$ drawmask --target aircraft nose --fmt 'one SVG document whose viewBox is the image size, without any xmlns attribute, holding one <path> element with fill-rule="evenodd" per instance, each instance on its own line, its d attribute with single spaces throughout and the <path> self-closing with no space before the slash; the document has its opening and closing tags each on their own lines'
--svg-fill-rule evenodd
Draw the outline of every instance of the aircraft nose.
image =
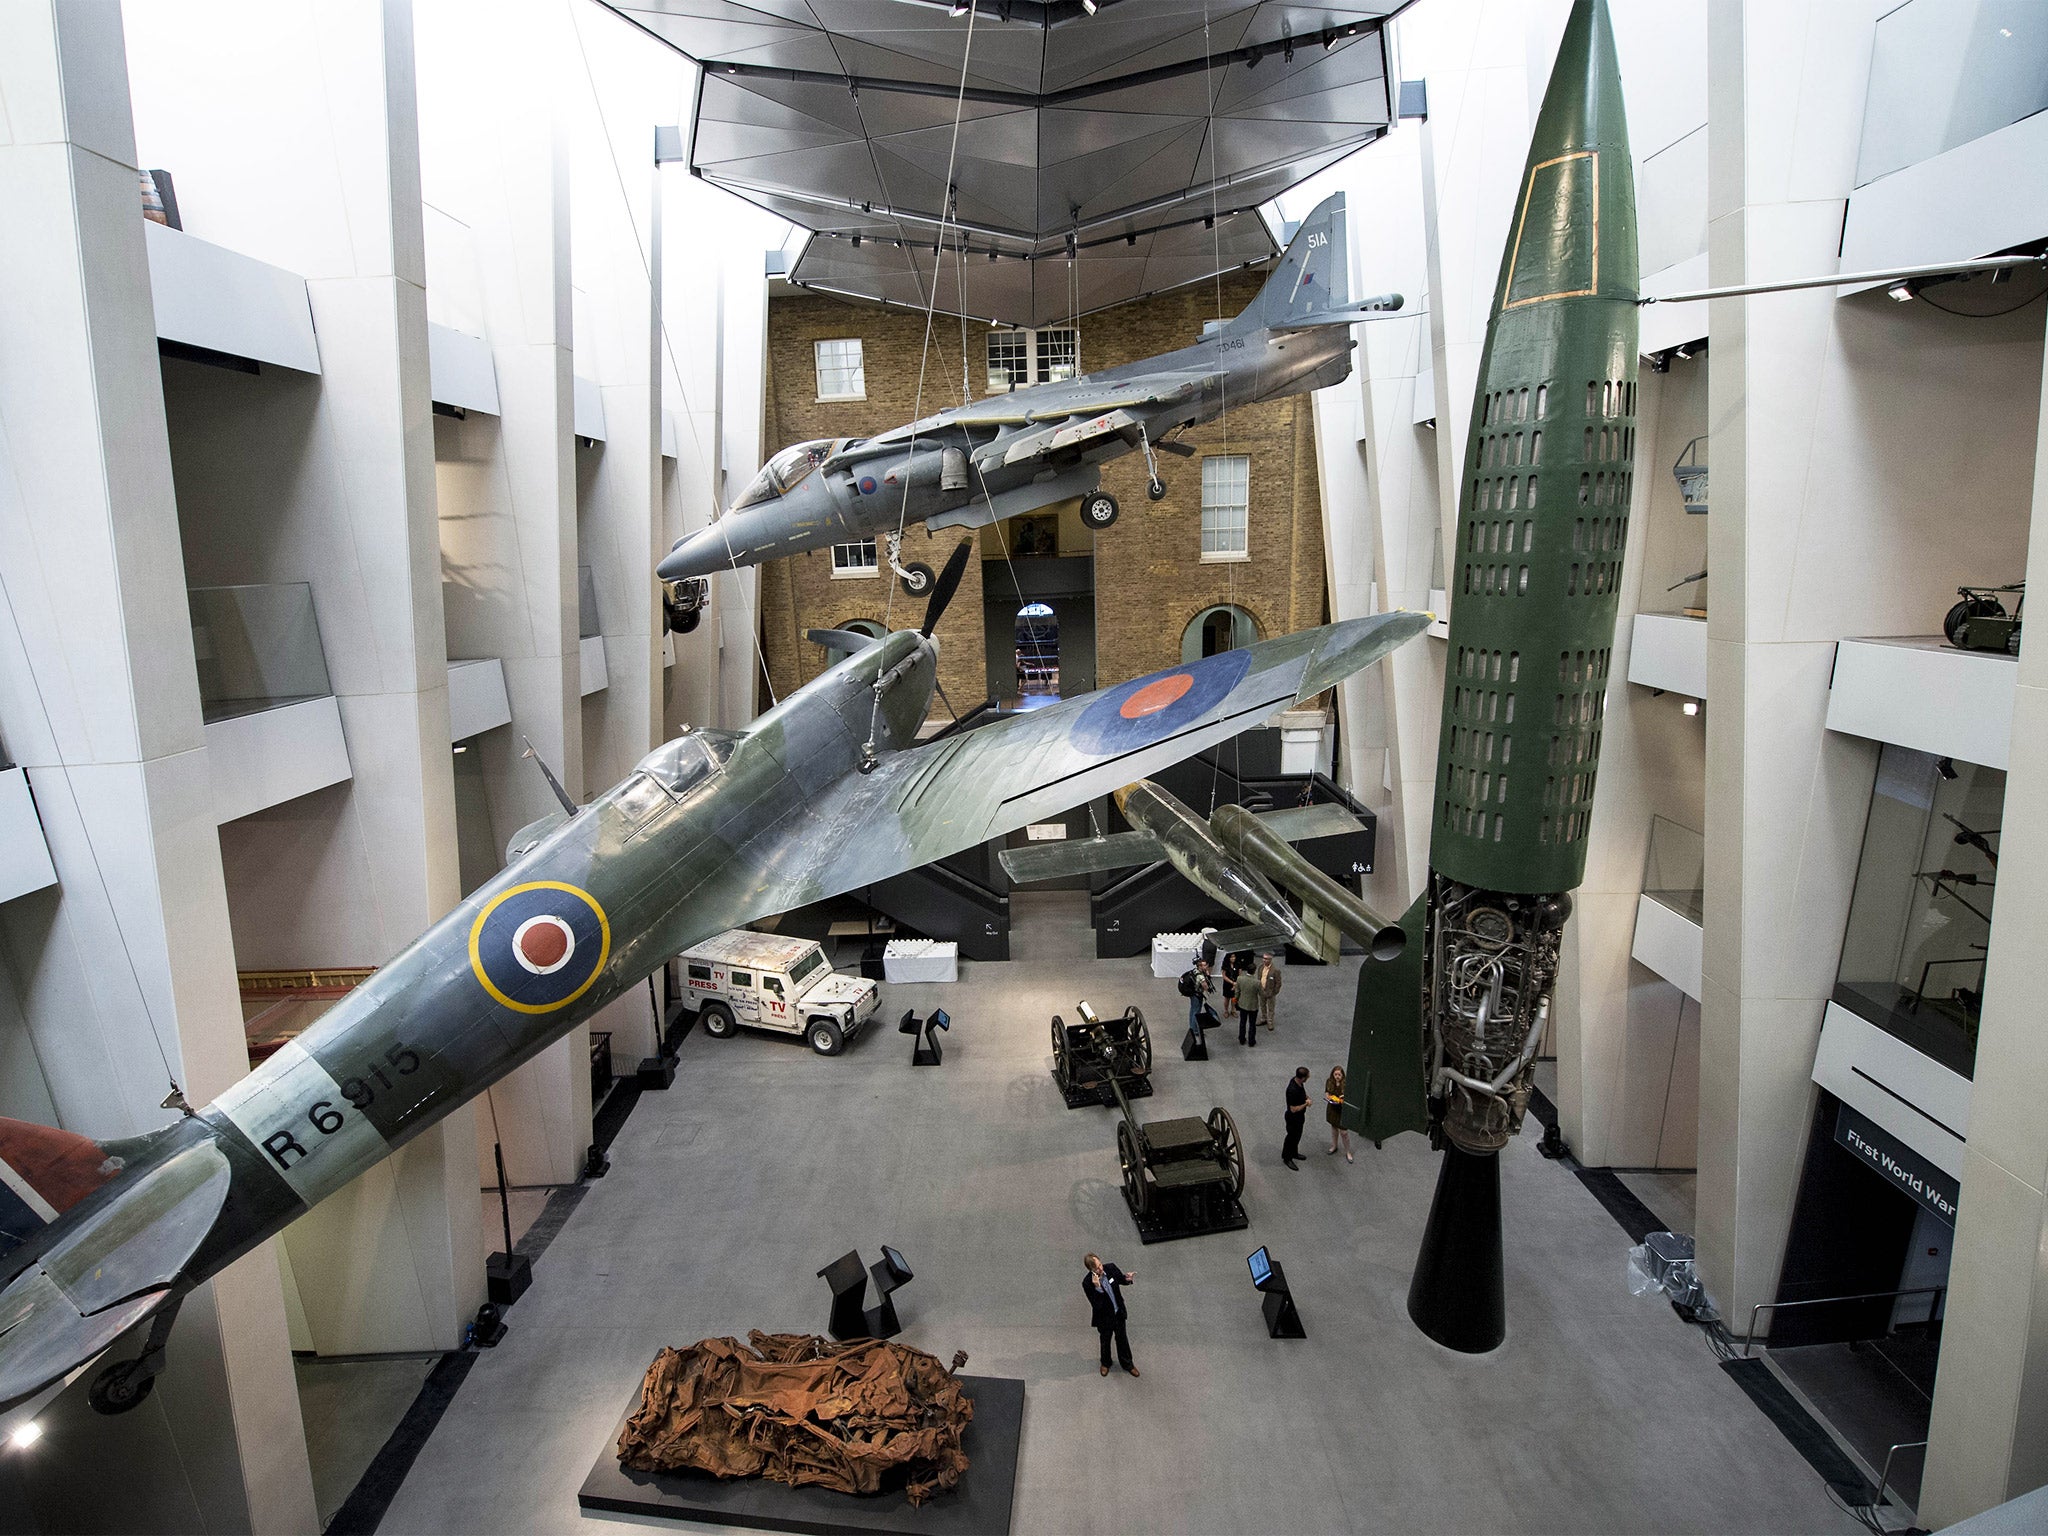
<svg viewBox="0 0 2048 1536">
<path fill-rule="evenodd" d="M 658 564 L 657 573 L 665 582 L 712 575 L 728 567 L 726 532 L 715 524 L 684 537 Z"/>
</svg>

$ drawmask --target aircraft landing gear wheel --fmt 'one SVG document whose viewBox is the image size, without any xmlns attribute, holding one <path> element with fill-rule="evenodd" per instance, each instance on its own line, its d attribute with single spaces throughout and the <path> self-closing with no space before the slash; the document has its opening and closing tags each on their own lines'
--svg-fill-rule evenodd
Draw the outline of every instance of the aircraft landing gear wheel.
<svg viewBox="0 0 2048 1536">
<path fill-rule="evenodd" d="M 1085 526 L 1096 531 L 1105 530 L 1114 524 L 1120 512 L 1116 499 L 1107 492 L 1097 491 L 1083 497 L 1080 507 L 1080 516 Z"/>
<path fill-rule="evenodd" d="M 915 597 L 922 597 L 931 591 L 935 581 L 935 573 L 927 564 L 913 563 L 901 570 L 900 581 L 906 594 Z"/>
<path fill-rule="evenodd" d="M 736 1021 L 728 1008 L 722 1003 L 707 1003 L 701 1011 L 700 1018 L 707 1034 L 716 1039 L 732 1038 L 737 1032 Z"/>
<path fill-rule="evenodd" d="M 1163 479 L 1155 475 L 1148 480 L 1147 491 L 1148 498 L 1155 503 L 1165 498 L 1167 492 L 1167 486 Z"/>
<path fill-rule="evenodd" d="M 156 1375 L 143 1370 L 144 1362 L 140 1359 L 112 1363 L 97 1375 L 88 1390 L 88 1404 L 97 1413 L 110 1416 L 125 1413 L 139 1406 L 152 1392 Z"/>
<path fill-rule="evenodd" d="M 843 1038 L 837 1023 L 828 1018 L 814 1017 L 808 1023 L 806 1037 L 812 1049 L 821 1056 L 833 1056 L 839 1054 L 843 1045 Z"/>
<path fill-rule="evenodd" d="M 1142 1162 L 1135 1139 L 1128 1121 L 1119 1121 L 1117 1128 L 1117 1143 L 1124 1195 L 1131 1210 L 1137 1214 L 1143 1214 L 1147 1207 L 1148 1195 Z"/>
</svg>

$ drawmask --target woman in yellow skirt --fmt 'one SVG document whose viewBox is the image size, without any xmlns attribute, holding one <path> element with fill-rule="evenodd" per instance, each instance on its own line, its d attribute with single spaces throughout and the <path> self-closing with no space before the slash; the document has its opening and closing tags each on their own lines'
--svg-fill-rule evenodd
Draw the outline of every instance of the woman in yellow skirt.
<svg viewBox="0 0 2048 1536">
<path fill-rule="evenodd" d="M 1345 1101 L 1346 1075 L 1343 1066 L 1334 1066 L 1327 1077 L 1324 1090 L 1326 1102 L 1326 1117 L 1331 1129 L 1331 1145 L 1326 1149 L 1327 1153 L 1333 1155 L 1342 1149 L 1347 1162 L 1355 1162 L 1350 1145 L 1350 1132 L 1342 1125 L 1342 1112 Z"/>
</svg>

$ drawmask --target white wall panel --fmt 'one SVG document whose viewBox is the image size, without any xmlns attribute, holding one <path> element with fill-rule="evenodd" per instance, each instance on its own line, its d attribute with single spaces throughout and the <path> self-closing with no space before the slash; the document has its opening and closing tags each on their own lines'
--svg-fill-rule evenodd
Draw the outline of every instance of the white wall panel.
<svg viewBox="0 0 2048 1536">
<path fill-rule="evenodd" d="M 490 415 L 499 415 L 500 406 L 490 345 L 481 338 L 429 320 L 428 333 L 431 396 L 434 402 Z"/>
<path fill-rule="evenodd" d="M 14 768 L 0 771 L 0 903 L 52 885 L 58 881 L 24 769 Z"/>
<path fill-rule="evenodd" d="M 450 662 L 449 674 L 449 708 L 451 741 L 464 741 L 494 727 L 511 723 L 512 715 L 506 688 L 503 665 L 496 657 L 480 660 Z"/>
<path fill-rule="evenodd" d="M 206 728 L 215 817 L 220 822 L 231 821 L 351 778 L 351 770 L 338 701 L 332 695 L 212 722 Z"/>
<path fill-rule="evenodd" d="M 2040 170 L 2048 160 L 2048 113 L 2040 113 L 1861 187 L 1850 198 L 1842 235 L 1840 271 L 1863 271 L 1979 257 L 2048 236 L 2048 178 Z"/>
<path fill-rule="evenodd" d="M 1697 1002 L 1701 994 L 1702 926 L 1648 895 L 1639 896 L 1631 956 Z"/>
<path fill-rule="evenodd" d="M 317 375 L 322 369 L 305 280 L 296 274 L 156 223 L 144 222 L 157 336 L 165 339 Z"/>
<path fill-rule="evenodd" d="M 1838 647 L 1827 713 L 1828 729 L 2000 769 L 2008 768 L 2017 672 L 2015 660 L 2002 654 L 1961 651 L 1934 637 L 1893 639 L 1843 640 Z"/>
<path fill-rule="evenodd" d="M 1707 621 L 1663 612 L 1635 614 L 1627 675 L 1628 682 L 1700 699 L 1707 697 Z"/>
<path fill-rule="evenodd" d="M 1971 1081 L 1832 1001 L 1827 1006 L 1812 1075 L 1813 1081 L 1887 1130 L 1953 1177 L 1962 1178 L 1970 1112 Z"/>
</svg>

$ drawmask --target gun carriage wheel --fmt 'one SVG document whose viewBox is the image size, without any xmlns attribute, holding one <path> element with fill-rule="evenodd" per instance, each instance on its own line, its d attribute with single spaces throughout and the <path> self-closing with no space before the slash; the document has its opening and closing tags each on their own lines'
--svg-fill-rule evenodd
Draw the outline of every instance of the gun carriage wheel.
<svg viewBox="0 0 2048 1536">
<path fill-rule="evenodd" d="M 1148 1194 L 1142 1156 L 1130 1121 L 1126 1118 L 1117 1124 L 1117 1144 L 1125 1199 L 1134 1213 L 1142 1215 L 1147 1208 Z"/>
<path fill-rule="evenodd" d="M 1148 1029 L 1141 1011 L 1136 1005 L 1127 1006 L 1124 1017 L 1127 1025 L 1127 1038 L 1131 1051 L 1131 1071 L 1137 1075 L 1148 1075 L 1152 1064 L 1152 1047 Z"/>
<path fill-rule="evenodd" d="M 1213 1107 L 1207 1119 L 1217 1155 L 1231 1170 L 1232 1194 L 1241 1197 L 1245 1186 L 1246 1166 L 1242 1142 L 1233 1118 L 1223 1106 Z"/>
<path fill-rule="evenodd" d="M 1072 1082 L 1072 1061 L 1065 1026 L 1061 1016 L 1054 1015 L 1051 1022 L 1051 1036 L 1054 1065 L 1053 1071 L 1056 1080 L 1064 1090 Z"/>
</svg>

